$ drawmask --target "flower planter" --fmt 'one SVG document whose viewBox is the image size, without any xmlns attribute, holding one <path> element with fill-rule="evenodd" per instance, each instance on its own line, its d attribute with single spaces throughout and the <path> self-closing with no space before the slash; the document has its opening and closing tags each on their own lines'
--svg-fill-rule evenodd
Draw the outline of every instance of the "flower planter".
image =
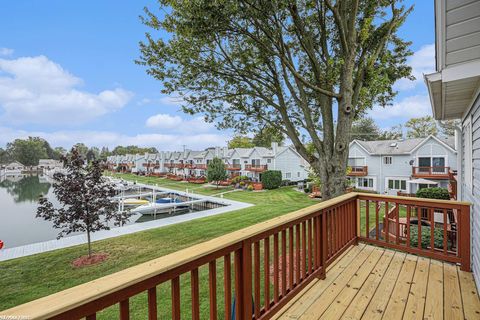
<svg viewBox="0 0 480 320">
<path fill-rule="evenodd" d="M 253 183 L 252 186 L 253 184 L 253 189 L 256 191 L 264 189 L 263 188 L 263 184 L 261 183 Z"/>
</svg>

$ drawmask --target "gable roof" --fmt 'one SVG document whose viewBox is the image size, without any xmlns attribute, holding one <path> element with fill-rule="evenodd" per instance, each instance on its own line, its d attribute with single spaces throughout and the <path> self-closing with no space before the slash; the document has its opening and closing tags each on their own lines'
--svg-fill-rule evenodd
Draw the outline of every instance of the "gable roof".
<svg viewBox="0 0 480 320">
<path fill-rule="evenodd" d="M 454 152 L 456 152 L 455 147 L 454 137 L 439 138 L 431 135 L 425 138 L 418 138 L 398 140 L 388 140 L 366 141 L 354 140 L 349 144 L 351 145 L 355 143 L 358 145 L 368 153 L 372 155 L 395 155 L 410 154 L 418 148 L 429 140 L 432 139 L 452 150 Z"/>
</svg>

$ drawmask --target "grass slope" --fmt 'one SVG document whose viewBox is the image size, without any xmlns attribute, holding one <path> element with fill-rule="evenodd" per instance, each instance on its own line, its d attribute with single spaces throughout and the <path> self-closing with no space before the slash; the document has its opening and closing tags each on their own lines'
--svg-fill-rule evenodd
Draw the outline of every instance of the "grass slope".
<svg viewBox="0 0 480 320">
<path fill-rule="evenodd" d="M 95 251 L 109 253 L 109 260 L 99 265 L 76 269 L 71 266 L 71 261 L 87 252 L 86 245 L 78 246 L 12 260 L 0 263 L 0 310 L 6 309 L 121 270 L 213 238 L 316 203 L 305 195 L 288 187 L 262 192 L 236 192 L 224 194 L 225 198 L 251 203 L 256 206 L 215 216 L 101 241 L 95 242 L 93 246 Z M 143 183 L 151 183 L 178 190 L 182 190 L 193 185 L 163 179 L 122 175 L 126 179 L 133 179 Z M 131 298 L 131 307 L 132 319 L 146 319 L 146 294 Z M 159 311 L 162 318 L 168 318 L 170 310 L 169 297 L 169 284 L 159 287 Z M 208 299 L 208 286 L 206 270 L 200 268 L 201 298 Z M 182 277 L 182 301 L 187 300 L 190 293 L 189 279 Z M 118 307 L 113 307 L 100 314 L 99 318 L 109 319 L 118 317 Z M 193 191 L 204 194 L 215 194 L 225 190 L 201 187 Z M 208 301 L 204 300 L 201 306 L 202 318 L 207 317 L 208 311 Z M 188 318 L 190 307 L 186 305 L 182 310 Z M 222 268 L 220 263 L 217 274 L 222 275 Z M 219 307 L 222 302 L 219 297 Z"/>
</svg>

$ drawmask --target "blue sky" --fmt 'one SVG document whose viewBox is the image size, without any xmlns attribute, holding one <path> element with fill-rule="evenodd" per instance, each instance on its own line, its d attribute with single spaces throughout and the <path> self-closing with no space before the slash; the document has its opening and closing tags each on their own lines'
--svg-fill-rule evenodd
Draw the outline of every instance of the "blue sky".
<svg viewBox="0 0 480 320">
<path fill-rule="evenodd" d="M 98 146 L 124 144 L 134 144 L 152 146 L 165 150 L 179 149 L 184 144 L 193 150 L 216 145 L 222 146 L 231 137 L 231 132 L 216 130 L 212 124 L 207 124 L 199 117 L 188 116 L 180 112 L 177 99 L 160 95 L 161 84 L 147 75 L 142 67 L 133 64 L 138 55 L 138 42 L 143 40 L 146 29 L 138 19 L 144 6 L 155 9 L 156 1 L 150 0 L 97 1 L 31 0 L 16 1 L 1 1 L 0 6 L 0 147 L 15 138 L 37 135 L 44 137 L 54 145 L 68 147 L 77 142 Z M 401 30 L 401 36 L 413 42 L 411 49 L 417 53 L 410 61 L 418 80 L 414 82 L 402 81 L 395 85 L 400 92 L 392 107 L 374 109 L 370 114 L 382 129 L 405 121 L 412 117 L 430 114 L 430 105 L 421 74 L 432 72 L 434 67 L 434 29 L 433 0 L 404 1 L 407 5 L 415 2 L 415 9 Z"/>
</svg>

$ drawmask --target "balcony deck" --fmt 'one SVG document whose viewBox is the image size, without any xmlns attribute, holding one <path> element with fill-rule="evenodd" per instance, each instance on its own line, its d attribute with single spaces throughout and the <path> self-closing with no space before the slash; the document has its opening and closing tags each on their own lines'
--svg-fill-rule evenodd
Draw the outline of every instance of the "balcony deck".
<svg viewBox="0 0 480 320">
<path fill-rule="evenodd" d="M 360 244 L 349 249 L 327 269 L 326 280 L 314 280 L 281 310 L 272 319 L 403 319 L 478 319 L 480 315 L 480 303 L 475 284 L 471 273 L 461 271 L 457 265 L 364 244 Z"/>
</svg>

